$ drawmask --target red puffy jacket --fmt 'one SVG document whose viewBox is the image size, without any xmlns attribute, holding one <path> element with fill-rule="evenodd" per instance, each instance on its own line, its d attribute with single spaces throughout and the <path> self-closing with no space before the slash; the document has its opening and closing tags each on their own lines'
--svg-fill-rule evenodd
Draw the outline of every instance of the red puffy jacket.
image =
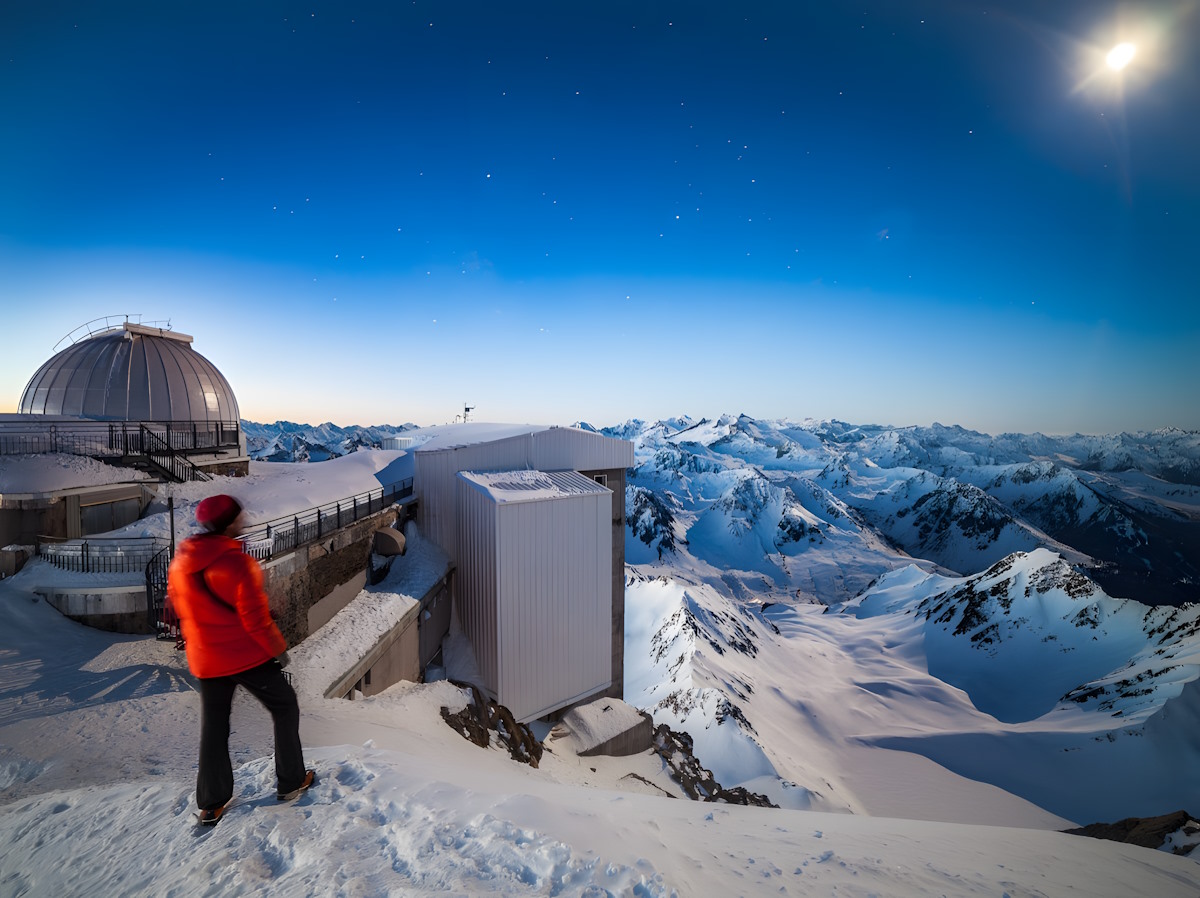
<svg viewBox="0 0 1200 898">
<path fill-rule="evenodd" d="M 260 567 L 255 559 L 245 554 L 239 541 L 219 534 L 204 534 L 188 538 L 181 543 L 169 569 L 168 586 L 169 601 L 179 618 L 191 673 L 200 678 L 226 676 L 255 667 L 287 650 L 286 641 L 271 616 Z"/>
</svg>

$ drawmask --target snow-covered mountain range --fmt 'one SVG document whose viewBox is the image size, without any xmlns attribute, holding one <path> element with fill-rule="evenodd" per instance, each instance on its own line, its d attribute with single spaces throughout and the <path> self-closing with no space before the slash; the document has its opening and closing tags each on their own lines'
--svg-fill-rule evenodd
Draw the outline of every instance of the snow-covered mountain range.
<svg viewBox="0 0 1200 898">
<path fill-rule="evenodd" d="M 841 565 L 850 578 L 837 594 L 824 587 L 814 590 L 791 572 L 811 547 L 848 551 L 875 575 L 898 553 L 964 574 L 984 569 L 1012 552 L 1050 547 L 1081 568 L 1110 593 L 1152 604 L 1179 604 L 1200 598 L 1200 434 L 1175 430 L 1113 436 L 985 435 L 952 426 L 893 428 L 829 422 L 762 422 L 743 416 L 694 421 L 686 418 L 650 423 L 633 421 L 601 432 L 634 440 L 638 461 L 629 496 L 632 533 L 656 556 L 697 540 L 717 552 L 757 555 L 733 568 L 760 571 L 775 589 L 798 589 L 824 601 L 840 599 L 864 586 L 859 563 Z M 706 559 L 727 566 L 739 558 Z"/>
<path fill-rule="evenodd" d="M 241 426 L 246 438 L 248 454 L 252 459 L 279 462 L 316 462 L 342 456 L 363 448 L 382 448 L 384 438 L 400 435 L 404 431 L 416 428 L 414 424 L 340 427 L 329 422 L 315 426 L 284 421 L 264 424 L 241 420 Z"/>
<path fill-rule="evenodd" d="M 907 816 L 912 805 L 900 783 L 925 792 L 999 789 L 1065 820 L 1086 823 L 1200 807 L 1200 784 L 1184 773 L 1200 761 L 1200 609 L 1188 604 L 1200 597 L 1200 434 L 1173 430 L 1114 436 L 984 435 L 955 427 L 901 428 L 726 416 L 710 419 L 681 418 L 592 429 L 633 441 L 636 461 L 627 483 L 626 700 L 693 737 L 697 755 L 726 787 L 743 786 L 787 807 Z M 341 449 L 326 428 L 256 424 L 255 436 Z M 992 792 L 978 793 L 989 808 L 1007 806 Z"/>
<path fill-rule="evenodd" d="M 1001 788 L 1071 820 L 1109 820 L 1200 804 L 1200 788 L 1182 773 L 1200 760 L 1200 614 L 1196 548 L 1200 530 L 1200 435 L 1174 431 L 1114 437 L 987 436 L 955 428 L 856 427 L 838 422 L 765 422 L 743 417 L 629 423 L 602 431 L 634 441 L 636 463 L 627 485 L 627 700 L 692 735 L 699 754 L 718 776 L 791 806 L 890 813 L 871 787 L 880 756 L 866 762 L 862 748 L 890 748 L 926 758 L 957 775 Z"/>
</svg>

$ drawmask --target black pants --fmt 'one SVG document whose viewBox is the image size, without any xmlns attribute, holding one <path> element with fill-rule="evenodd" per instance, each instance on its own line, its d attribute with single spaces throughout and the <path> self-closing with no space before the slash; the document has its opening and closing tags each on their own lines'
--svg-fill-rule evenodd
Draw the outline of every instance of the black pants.
<svg viewBox="0 0 1200 898">
<path fill-rule="evenodd" d="M 257 667 L 231 676 L 199 679 L 202 708 L 199 765 L 196 790 L 198 808 L 215 809 L 227 803 L 233 795 L 233 772 L 228 747 L 232 698 L 238 685 L 245 687 L 271 714 L 274 724 L 275 764 L 279 791 L 290 791 L 300 786 L 306 774 L 299 734 L 299 708 L 295 693 L 285 677 L 280 664 L 273 659 Z"/>
</svg>

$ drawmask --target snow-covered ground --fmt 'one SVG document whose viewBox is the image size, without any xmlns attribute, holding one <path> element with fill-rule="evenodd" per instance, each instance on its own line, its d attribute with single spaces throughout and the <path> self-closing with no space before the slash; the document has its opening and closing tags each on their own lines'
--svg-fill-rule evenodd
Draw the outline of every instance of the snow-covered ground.
<svg viewBox="0 0 1200 898">
<path fill-rule="evenodd" d="M 822 614 L 820 606 L 777 606 L 734 614 L 706 584 L 632 573 L 627 600 L 627 700 L 649 708 L 665 697 L 659 662 L 696 687 L 723 676 L 725 692 L 682 694 L 703 703 L 740 689 L 768 754 L 715 722 L 696 743 L 701 762 L 715 770 L 739 770 L 753 789 L 756 769 L 784 808 L 762 809 L 687 802 L 651 752 L 626 758 L 576 757 L 569 741 L 551 738 L 537 770 L 511 760 L 503 748 L 479 749 L 443 722 L 440 708 L 462 708 L 467 696 L 447 682 L 399 685 L 378 696 L 352 702 L 321 697 L 356 644 L 410 604 L 416 583 L 445 561 L 417 532 L 386 581 L 370 589 L 292 653 L 307 758 L 321 779 L 294 805 L 275 802 L 269 718 L 244 696 L 235 703 L 232 745 L 236 801 L 219 827 L 198 830 L 192 818 L 199 707 L 193 681 L 171 643 L 94 631 L 64 618 L 31 593 L 45 566 L 38 560 L 0 585 L 0 884 L 0 895 L 422 895 L 431 893 L 573 895 L 1195 895 L 1200 892 L 1200 864 L 1181 856 L 1053 832 L 1067 822 L 981 778 L 968 779 L 920 754 L 881 745 L 907 717 L 911 734 L 924 737 L 984 718 L 963 689 L 919 671 L 921 622 L 903 610 L 904 591 L 929 574 L 915 567 L 879 581 L 873 594 L 843 614 Z M 256 514 L 268 517 L 340 497 L 394 462 L 397 453 L 357 453 L 317 465 L 281 466 L 236 482 L 236 492 Z M 227 485 L 187 486 L 186 503 Z M 1115 767 L 1093 787 L 1108 789 L 1125 774 Z M 769 773 L 794 770 L 792 786 Z"/>
<path fill-rule="evenodd" d="M 57 453 L 0 456 L 0 495 L 48 492 L 75 487 L 150 480 L 149 476 L 141 472 L 111 465 L 89 457 Z"/>
<path fill-rule="evenodd" d="M 380 696 L 353 702 L 321 698 L 318 652 L 294 652 L 307 758 L 321 777 L 313 790 L 292 805 L 275 801 L 269 719 L 252 701 L 239 696 L 234 715 L 235 803 L 218 828 L 200 830 L 193 819 L 198 697 L 181 657 L 168 642 L 101 633 L 69 621 L 24 590 L 25 573 L 0 584 L 0 886 L 4 895 L 413 895 L 428 894 L 637 895 L 1119 895 L 1194 896 L 1200 888 L 1200 867 L 1185 857 L 1037 829 L 968 825 L 833 813 L 706 804 L 677 799 L 656 757 L 578 758 L 550 742 L 538 770 L 515 762 L 501 748 L 479 749 L 442 722 L 440 707 L 462 708 L 466 696 L 447 682 L 397 685 Z M 913 799 L 951 806 L 976 799 L 969 790 Z M 389 601 L 390 579 L 356 601 L 371 604 Z M 335 617 L 325 645 L 355 636 Z M 904 783 L 880 782 L 880 791 L 904 792 Z"/>
</svg>

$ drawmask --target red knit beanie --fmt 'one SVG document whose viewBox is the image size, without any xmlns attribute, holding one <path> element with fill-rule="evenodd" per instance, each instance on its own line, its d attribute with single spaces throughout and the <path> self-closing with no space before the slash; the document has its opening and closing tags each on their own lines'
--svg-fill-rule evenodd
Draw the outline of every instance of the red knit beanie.
<svg viewBox="0 0 1200 898">
<path fill-rule="evenodd" d="M 231 496 L 223 494 L 219 494 L 207 498 L 201 501 L 196 508 L 195 516 L 198 524 L 210 532 L 221 533 L 235 521 L 242 510 L 241 504 Z"/>
</svg>

